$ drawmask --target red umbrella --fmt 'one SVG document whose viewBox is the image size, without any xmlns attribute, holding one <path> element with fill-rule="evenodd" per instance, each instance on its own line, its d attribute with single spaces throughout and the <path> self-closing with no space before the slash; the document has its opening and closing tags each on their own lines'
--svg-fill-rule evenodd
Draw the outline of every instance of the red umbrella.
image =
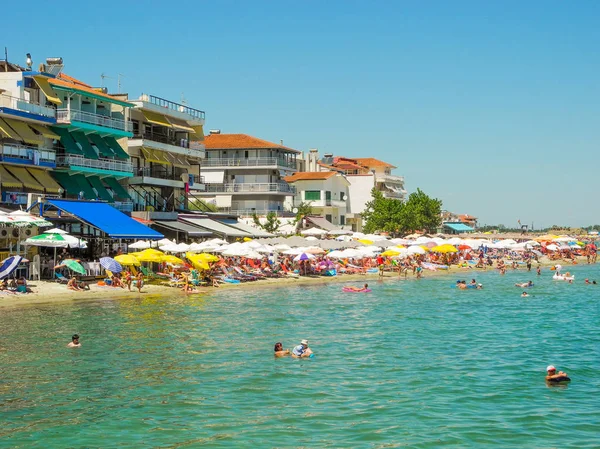
<svg viewBox="0 0 600 449">
<path fill-rule="evenodd" d="M 458 247 L 459 250 L 469 250 L 473 249 L 468 245 L 464 244 L 460 245 Z"/>
</svg>

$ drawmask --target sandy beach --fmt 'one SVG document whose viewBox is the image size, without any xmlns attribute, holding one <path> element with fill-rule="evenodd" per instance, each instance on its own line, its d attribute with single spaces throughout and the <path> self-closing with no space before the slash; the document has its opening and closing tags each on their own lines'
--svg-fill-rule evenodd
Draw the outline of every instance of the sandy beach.
<svg viewBox="0 0 600 449">
<path fill-rule="evenodd" d="M 135 288 L 130 292 L 126 289 L 90 284 L 90 291 L 74 291 L 67 289 L 66 285 L 50 281 L 30 281 L 28 285 L 33 292 L 27 294 L 8 292 L 0 292 L 0 307 L 16 307 L 55 303 L 80 302 L 90 300 L 123 300 L 136 299 L 142 296 L 183 296 L 195 294 L 213 295 L 223 290 L 238 290 L 242 291 L 249 288 L 277 288 L 283 286 L 289 286 L 312 285 L 326 283 L 341 283 L 358 286 L 362 283 L 367 283 L 381 281 L 385 282 L 398 279 L 398 273 L 385 272 L 385 276 L 381 277 L 377 273 L 357 274 L 346 274 L 332 277 L 318 276 L 310 276 L 262 279 L 257 281 L 234 284 L 221 284 L 220 288 L 206 287 L 200 287 L 196 292 L 186 293 L 178 288 L 152 283 L 145 284 L 140 294 Z M 424 279 L 436 276 L 446 276 L 473 277 L 473 273 L 489 271 L 494 269 L 489 269 L 464 268 L 452 265 L 448 270 L 429 271 L 425 270 L 423 274 Z M 572 264 L 563 260 L 558 262 L 542 257 L 539 262 L 542 267 L 550 267 L 559 262 L 565 268 Z M 576 261 L 580 264 L 586 264 L 586 257 L 579 257 Z M 525 267 L 520 265 L 519 270 L 526 273 Z M 534 262 L 532 274 L 538 266 Z M 411 271 L 407 278 L 415 278 Z"/>
</svg>

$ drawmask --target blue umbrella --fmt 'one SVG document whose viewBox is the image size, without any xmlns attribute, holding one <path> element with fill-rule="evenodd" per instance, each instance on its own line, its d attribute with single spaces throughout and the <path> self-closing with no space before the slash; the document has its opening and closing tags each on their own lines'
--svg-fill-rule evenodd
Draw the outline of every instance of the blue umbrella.
<svg viewBox="0 0 600 449">
<path fill-rule="evenodd" d="M 122 267 L 119 262 L 118 262 L 112 258 L 108 257 L 104 257 L 99 260 L 101 266 L 107 270 L 108 270 L 114 273 L 119 273 L 123 271 Z"/>
<path fill-rule="evenodd" d="M 3 261 L 2 265 L 0 265 L 0 279 L 3 279 L 9 276 L 17 269 L 22 260 L 22 257 L 17 255 L 18 256 L 13 256 L 8 258 Z"/>
</svg>

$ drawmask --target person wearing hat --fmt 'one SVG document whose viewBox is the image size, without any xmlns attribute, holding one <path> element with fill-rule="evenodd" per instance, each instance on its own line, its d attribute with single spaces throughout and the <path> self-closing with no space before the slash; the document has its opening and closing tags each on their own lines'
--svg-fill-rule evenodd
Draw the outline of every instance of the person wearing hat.
<svg viewBox="0 0 600 449">
<path fill-rule="evenodd" d="M 312 351 L 308 346 L 308 340 L 304 339 L 303 339 L 299 345 L 293 348 L 292 353 L 292 357 L 298 358 L 302 358 L 309 357 L 312 355 Z"/>
<path fill-rule="evenodd" d="M 547 368 L 547 372 L 546 381 L 549 382 L 554 383 L 566 381 L 572 380 L 568 377 L 567 373 L 560 371 L 557 374 L 556 369 L 553 365 L 549 365 Z"/>
</svg>

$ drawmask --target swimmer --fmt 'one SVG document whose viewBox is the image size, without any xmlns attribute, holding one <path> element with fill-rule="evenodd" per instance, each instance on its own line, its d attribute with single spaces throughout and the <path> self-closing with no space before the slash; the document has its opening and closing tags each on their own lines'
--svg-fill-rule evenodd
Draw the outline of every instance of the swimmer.
<svg viewBox="0 0 600 449">
<path fill-rule="evenodd" d="M 522 295 L 521 293 L 521 297 L 528 297 L 530 296 L 526 291 L 523 291 Z"/>
<path fill-rule="evenodd" d="M 483 285 L 480 283 L 478 283 L 476 287 L 476 289 L 483 289 Z"/>
<path fill-rule="evenodd" d="M 72 337 L 72 341 L 70 343 L 66 346 L 70 348 L 81 347 L 81 343 L 79 341 L 79 336 L 78 334 L 74 334 Z"/>
<path fill-rule="evenodd" d="M 566 381 L 570 381 L 571 379 L 569 378 L 567 373 L 560 371 L 557 374 L 556 369 L 553 365 L 551 365 L 547 367 L 547 374 L 546 378 L 545 378 L 547 382 L 554 383 Z"/>
<path fill-rule="evenodd" d="M 528 287 L 532 287 L 534 285 L 532 281 L 527 281 L 529 282 L 521 283 L 516 283 L 515 286 L 524 288 Z"/>
<path fill-rule="evenodd" d="M 277 357 L 281 357 L 289 355 L 291 355 L 291 351 L 288 349 L 289 350 L 284 350 L 281 342 L 277 342 L 274 347 L 274 356 Z"/>
<path fill-rule="evenodd" d="M 300 344 L 301 345 L 296 346 L 292 351 L 292 357 L 297 358 L 304 358 L 309 357 L 313 354 L 311 349 L 308 346 L 308 340 L 304 339 L 303 339 Z"/>
<path fill-rule="evenodd" d="M 368 285 L 366 282 L 363 287 L 359 288 L 360 287 L 348 286 L 343 287 L 350 290 L 359 292 L 364 291 L 368 289 Z"/>
</svg>

